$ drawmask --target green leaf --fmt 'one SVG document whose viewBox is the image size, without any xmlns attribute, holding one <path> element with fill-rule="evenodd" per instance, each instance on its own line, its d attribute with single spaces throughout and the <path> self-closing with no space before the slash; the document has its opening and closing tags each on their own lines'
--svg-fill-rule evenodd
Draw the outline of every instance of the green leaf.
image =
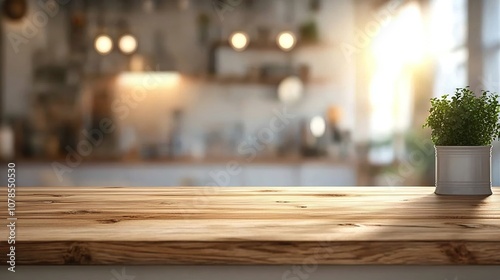
<svg viewBox="0 0 500 280">
<path fill-rule="evenodd" d="M 500 123 L 498 122 L 500 111 L 499 94 L 484 90 L 478 98 L 468 87 L 464 88 L 457 88 L 454 95 L 450 99 L 447 94 L 439 98 L 430 98 L 431 107 L 429 110 L 429 115 L 422 127 L 427 127 L 431 128 L 431 138 L 435 145 L 441 145 L 454 146 L 458 145 L 473 146 L 490 145 L 496 139 L 500 138 Z"/>
</svg>

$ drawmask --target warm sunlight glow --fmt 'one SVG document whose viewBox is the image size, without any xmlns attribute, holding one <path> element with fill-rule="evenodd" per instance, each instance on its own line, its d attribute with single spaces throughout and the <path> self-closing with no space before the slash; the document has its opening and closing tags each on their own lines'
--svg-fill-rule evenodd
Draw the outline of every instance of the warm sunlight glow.
<svg viewBox="0 0 500 280">
<path fill-rule="evenodd" d="M 370 129 L 370 134 L 375 138 L 380 138 L 389 137 L 394 127 L 394 117 L 393 119 L 394 98 L 393 81 L 389 75 L 387 75 L 381 71 L 374 74 L 370 87 L 370 102 L 371 106 Z"/>
<path fill-rule="evenodd" d="M 96 51 L 102 55 L 106 55 L 106 54 L 110 53 L 113 47 L 113 43 L 111 38 L 109 36 L 105 35 L 99 35 L 95 40 L 94 44 Z"/>
<path fill-rule="evenodd" d="M 431 1 L 431 6 L 429 18 L 431 28 L 429 31 L 430 39 L 428 44 L 430 52 L 435 56 L 439 56 L 453 49 L 465 44 L 467 36 L 467 0 L 441 0 L 439 1 Z M 485 38 L 486 41 L 489 38 Z"/>
<path fill-rule="evenodd" d="M 121 37 L 119 41 L 119 47 L 122 52 L 126 54 L 130 54 L 136 51 L 137 47 L 137 41 L 135 37 L 131 35 L 125 35 Z"/>
<path fill-rule="evenodd" d="M 324 135 L 326 130 L 326 124 L 325 119 L 319 116 L 313 117 L 310 123 L 310 128 L 312 135 L 316 137 L 320 137 Z"/>
<path fill-rule="evenodd" d="M 277 40 L 278 46 L 283 50 L 288 51 L 292 49 L 295 45 L 296 43 L 296 39 L 292 32 L 285 31 L 287 32 L 282 32 L 278 35 Z"/>
<path fill-rule="evenodd" d="M 370 103 L 371 107 L 370 118 L 370 134 L 372 139 L 386 139 L 396 133 L 403 133 L 410 124 L 411 100 L 412 90 L 410 81 L 412 70 L 423 58 L 426 54 L 422 16 L 418 4 L 410 3 L 404 6 L 387 26 L 382 29 L 379 35 L 373 39 L 372 48 L 374 63 L 373 74 L 370 85 Z"/>
<path fill-rule="evenodd" d="M 237 33 L 233 33 L 230 37 L 230 43 L 234 50 L 235 49 L 237 51 L 243 51 L 248 46 L 249 42 L 249 38 L 247 34 L 242 32 L 235 32 Z"/>
<path fill-rule="evenodd" d="M 152 90 L 156 88 L 175 86 L 180 82 L 180 74 L 176 72 L 141 72 L 137 73 L 131 72 L 127 72 L 119 75 L 118 80 L 118 84 L 122 86 L 143 86 L 145 89 Z"/>
<path fill-rule="evenodd" d="M 405 41 L 403 55 L 406 62 L 413 64 L 418 64 L 424 57 L 426 53 L 424 30 L 421 11 L 417 3 L 411 3 L 407 8 L 402 10 L 401 14 L 399 17 L 400 21 L 399 25 L 404 26 L 403 31 L 405 32 L 401 32 L 399 40 L 404 43 Z"/>
<path fill-rule="evenodd" d="M 417 3 L 412 3 L 405 6 L 391 24 L 381 31 L 380 35 L 374 39 L 372 50 L 375 57 L 378 63 L 383 63 L 402 64 L 400 63 L 416 64 L 423 59 L 426 52 L 424 32 L 421 12 Z"/>
</svg>

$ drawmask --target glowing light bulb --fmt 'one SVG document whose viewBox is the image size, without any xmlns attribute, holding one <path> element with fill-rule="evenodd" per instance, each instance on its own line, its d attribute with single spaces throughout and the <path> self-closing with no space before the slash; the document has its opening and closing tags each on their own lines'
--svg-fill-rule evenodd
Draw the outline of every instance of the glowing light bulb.
<svg viewBox="0 0 500 280">
<path fill-rule="evenodd" d="M 138 44 L 136 38 L 133 36 L 128 34 L 123 36 L 122 36 L 119 41 L 119 47 L 122 52 L 126 54 L 130 54 L 136 51 L 137 47 Z"/>
<path fill-rule="evenodd" d="M 296 43 L 296 39 L 293 33 L 287 31 L 279 33 L 277 39 L 277 43 L 280 48 L 285 51 L 289 51 L 290 50 L 294 47 Z"/>
<path fill-rule="evenodd" d="M 312 119 L 310 123 L 310 128 L 312 135 L 316 137 L 320 137 L 324 135 L 326 130 L 326 124 L 325 119 L 319 116 L 317 116 L 313 118 Z"/>
<path fill-rule="evenodd" d="M 234 49 L 237 51 L 243 51 L 247 47 L 249 43 L 249 39 L 247 34 L 242 32 L 234 32 L 230 37 L 230 43 L 233 49 Z"/>
<path fill-rule="evenodd" d="M 94 46 L 97 52 L 101 54 L 101 55 L 105 55 L 111 52 L 112 48 L 113 48 L 113 44 L 112 40 L 109 36 L 105 35 L 100 35 L 95 39 Z"/>
<path fill-rule="evenodd" d="M 284 103 L 291 103 L 295 102 L 301 98 L 303 90 L 303 84 L 299 77 L 291 76 L 286 78 L 281 81 L 278 87 L 278 96 L 280 100 Z"/>
</svg>

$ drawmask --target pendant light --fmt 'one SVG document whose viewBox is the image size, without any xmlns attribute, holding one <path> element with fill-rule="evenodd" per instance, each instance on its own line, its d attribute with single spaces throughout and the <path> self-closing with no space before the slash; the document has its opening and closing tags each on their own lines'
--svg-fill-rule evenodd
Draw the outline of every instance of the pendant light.
<svg viewBox="0 0 500 280">
<path fill-rule="evenodd" d="M 99 18 L 97 24 L 97 31 L 98 29 L 97 35 L 94 40 L 94 47 L 97 52 L 101 55 L 106 55 L 110 53 L 112 51 L 113 47 L 113 41 L 111 37 L 107 34 L 107 31 L 105 27 L 103 18 Z"/>
<path fill-rule="evenodd" d="M 128 25 L 126 21 L 122 19 L 122 20 L 119 21 L 118 26 L 119 31 L 121 35 L 120 36 L 118 40 L 118 47 L 121 52 L 126 55 L 130 55 L 136 52 L 136 51 L 138 47 L 138 42 L 135 36 L 131 33 Z"/>
<path fill-rule="evenodd" d="M 280 48 L 285 51 L 289 51 L 293 49 L 293 48 L 296 44 L 296 38 L 294 34 L 292 32 L 288 31 L 284 31 L 284 32 L 279 33 L 277 37 L 277 43 Z"/>
<path fill-rule="evenodd" d="M 94 41 L 94 46 L 97 52 L 102 55 L 106 55 L 110 53 L 112 51 L 113 47 L 113 42 L 110 36 L 109 36 L 105 34 L 101 34 L 96 37 Z"/>
<path fill-rule="evenodd" d="M 237 51 L 241 51 L 245 50 L 249 43 L 249 36 L 244 32 L 238 31 L 240 32 L 234 32 L 230 37 L 229 42 L 232 48 Z"/>
<path fill-rule="evenodd" d="M 279 48 L 283 50 L 284 51 L 291 51 L 295 46 L 297 42 L 297 41 L 296 37 L 293 32 L 289 30 L 286 30 L 279 33 L 276 38 L 276 42 Z M 295 2 L 291 2 L 293 3 L 287 4 L 286 8 L 287 8 L 285 16 L 285 21 L 288 27 L 295 23 Z"/>
</svg>

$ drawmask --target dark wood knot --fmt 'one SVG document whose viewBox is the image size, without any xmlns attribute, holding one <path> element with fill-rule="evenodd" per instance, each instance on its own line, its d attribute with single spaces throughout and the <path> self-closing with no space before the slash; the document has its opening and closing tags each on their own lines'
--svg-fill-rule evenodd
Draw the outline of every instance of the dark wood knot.
<svg viewBox="0 0 500 280">
<path fill-rule="evenodd" d="M 64 263 L 67 264 L 90 264 L 92 260 L 91 252 L 90 251 L 86 246 L 85 244 L 81 243 L 71 243 L 69 246 L 68 250 L 64 256 Z"/>
<path fill-rule="evenodd" d="M 473 253 L 470 251 L 464 243 L 457 243 L 454 242 L 450 243 L 444 243 L 440 245 L 441 249 L 451 262 L 455 264 L 477 264 L 477 260 Z"/>
<path fill-rule="evenodd" d="M 118 219 L 100 219 L 102 220 L 97 220 L 99 223 L 104 224 L 112 224 L 120 222 L 120 220 Z"/>
</svg>

